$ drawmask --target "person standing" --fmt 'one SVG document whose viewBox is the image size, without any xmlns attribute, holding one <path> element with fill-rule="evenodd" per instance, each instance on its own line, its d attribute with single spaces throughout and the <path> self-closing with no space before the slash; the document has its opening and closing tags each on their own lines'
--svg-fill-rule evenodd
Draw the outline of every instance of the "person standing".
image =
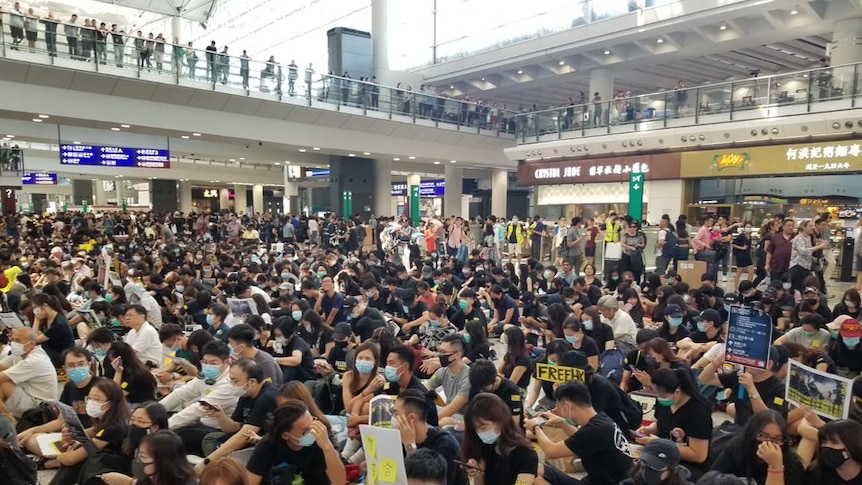
<svg viewBox="0 0 862 485">
<path fill-rule="evenodd" d="M 162 71 L 165 51 L 165 40 L 163 34 L 159 33 L 155 39 L 154 52 L 157 71 L 159 74 Z"/>
<path fill-rule="evenodd" d="M 24 40 L 24 28 L 25 22 L 24 13 L 20 10 L 20 6 L 19 2 L 15 2 L 13 9 L 10 13 L 10 30 L 12 38 L 12 49 L 18 50 L 18 46 Z"/>
<path fill-rule="evenodd" d="M 804 280 L 812 274 L 813 267 L 815 263 L 814 253 L 821 251 L 827 247 L 827 243 L 822 242 L 816 245 L 812 245 L 815 227 L 814 222 L 809 220 L 800 224 L 797 235 L 791 241 L 791 253 L 789 262 L 790 280 L 793 289 L 802 293 L 804 286 Z"/>
<path fill-rule="evenodd" d="M 790 267 L 791 251 L 791 242 L 794 236 L 793 234 L 795 223 L 793 219 L 789 218 L 785 218 L 782 223 L 780 232 L 774 235 L 766 251 L 766 266 L 769 273 L 770 281 L 782 281 L 786 275 Z"/>
<path fill-rule="evenodd" d="M 29 8 L 25 19 L 24 26 L 29 49 L 31 53 L 35 52 L 36 43 L 38 34 L 39 17 L 34 12 L 33 8 Z"/>
<path fill-rule="evenodd" d="M 295 96 L 295 84 L 298 77 L 298 67 L 293 59 L 288 66 L 288 96 Z"/>
<path fill-rule="evenodd" d="M 531 244 L 531 257 L 541 262 L 542 254 L 542 242 L 546 228 L 541 216 L 536 215 L 531 226 L 529 231 Z"/>
<path fill-rule="evenodd" d="M 77 15 L 73 14 L 68 22 L 64 24 L 64 33 L 67 42 L 69 54 L 72 59 L 76 59 L 79 56 L 78 45 L 79 30 L 76 24 L 78 18 Z"/>
<path fill-rule="evenodd" d="M 113 46 L 113 53 L 116 67 L 122 68 L 124 63 L 124 31 L 120 30 L 116 24 L 112 24 L 111 30 L 111 34 Z"/>
<path fill-rule="evenodd" d="M 95 26 L 93 25 L 95 21 L 90 19 L 85 19 L 84 25 L 80 30 L 82 45 L 81 56 L 82 60 L 86 60 L 89 61 L 90 57 L 94 50 L 95 44 Z"/>
<path fill-rule="evenodd" d="M 658 238 L 656 242 L 656 274 L 661 275 L 666 274 L 669 263 L 675 259 L 677 254 L 677 240 L 675 232 L 671 226 L 670 219 L 668 214 L 663 214 L 660 223 L 660 229 L 658 234 Z"/>
<path fill-rule="evenodd" d="M 135 54 L 137 58 L 137 64 L 140 70 L 144 67 L 144 57 L 145 45 L 144 47 L 145 40 L 142 31 L 138 31 L 133 41 L 133 43 L 135 50 Z"/>
<path fill-rule="evenodd" d="M 602 125 L 603 113 L 602 103 L 602 99 L 599 92 L 595 92 L 593 100 L 592 99 L 594 109 L 593 110 L 593 123 L 594 127 L 599 127 Z"/>
<path fill-rule="evenodd" d="M 57 30 L 59 21 L 54 17 L 52 12 L 48 11 L 48 17 L 42 20 L 45 25 L 45 34 L 46 46 L 50 56 L 54 58 L 57 54 Z"/>
<path fill-rule="evenodd" d="M 230 67 L 230 57 L 228 53 L 228 47 L 229 46 L 225 45 L 221 53 L 219 53 L 218 60 L 218 74 L 222 84 L 226 86 L 229 75 Z"/>
<path fill-rule="evenodd" d="M 193 48 L 193 42 L 188 42 L 186 50 L 186 62 L 188 66 L 188 78 L 194 80 L 196 77 L 196 66 L 198 59 L 198 57 L 196 53 L 196 49 Z"/>
<path fill-rule="evenodd" d="M 506 240 L 508 244 L 509 260 L 512 261 L 514 257 L 518 259 L 516 264 L 520 264 L 521 258 L 522 247 L 525 239 L 523 226 L 520 222 L 517 216 L 513 216 L 506 228 Z"/>
<path fill-rule="evenodd" d="M 152 63 L 151 59 L 156 46 L 154 35 L 149 32 L 148 37 L 144 43 L 144 48 L 142 58 L 142 65 L 145 60 L 148 71 L 152 70 Z"/>
<path fill-rule="evenodd" d="M 213 40 L 210 45 L 206 47 L 206 57 L 208 77 L 208 81 L 213 83 L 216 82 L 217 69 L 216 64 L 216 57 L 218 53 L 217 51 L 216 42 Z"/>
<path fill-rule="evenodd" d="M 249 67 L 250 59 L 248 55 L 246 50 L 243 50 L 240 59 L 240 73 L 242 80 L 242 85 L 244 89 L 249 89 Z"/>
<path fill-rule="evenodd" d="M 101 22 L 95 31 L 96 39 L 96 61 L 102 64 L 107 64 L 107 38 L 109 33 L 105 22 Z"/>
<path fill-rule="evenodd" d="M 174 37 L 171 45 L 172 55 L 172 67 L 175 71 L 178 77 L 182 75 L 182 70 L 183 62 L 185 58 L 185 48 L 181 45 L 178 37 Z"/>
</svg>

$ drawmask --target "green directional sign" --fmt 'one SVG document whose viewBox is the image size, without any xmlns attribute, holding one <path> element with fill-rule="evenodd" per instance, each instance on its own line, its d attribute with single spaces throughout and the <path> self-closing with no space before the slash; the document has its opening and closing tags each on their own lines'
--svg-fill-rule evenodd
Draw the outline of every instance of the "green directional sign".
<svg viewBox="0 0 862 485">
<path fill-rule="evenodd" d="M 342 217 L 346 218 L 350 217 L 353 213 L 352 196 L 352 191 L 348 190 L 344 190 L 342 196 Z"/>
<path fill-rule="evenodd" d="M 644 173 L 631 173 L 629 183 L 629 200 L 628 213 L 634 220 L 641 221 L 643 218 L 643 206 L 644 184 Z"/>
<path fill-rule="evenodd" d="M 419 185 L 411 185 L 410 188 L 410 209 L 411 219 L 414 226 L 418 225 L 420 220 L 420 189 Z"/>
</svg>

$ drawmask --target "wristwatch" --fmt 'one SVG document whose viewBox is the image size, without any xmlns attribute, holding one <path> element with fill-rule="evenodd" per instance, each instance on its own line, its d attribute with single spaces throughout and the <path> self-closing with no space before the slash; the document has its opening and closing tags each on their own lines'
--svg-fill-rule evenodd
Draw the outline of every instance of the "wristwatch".
<svg viewBox="0 0 862 485">
<path fill-rule="evenodd" d="M 543 424 L 537 424 L 532 427 L 532 431 L 535 435 L 535 431 L 543 427 Z"/>
<path fill-rule="evenodd" d="M 415 443 L 409 443 L 404 445 L 407 454 L 411 454 L 415 452 L 417 449 L 417 447 Z"/>
</svg>

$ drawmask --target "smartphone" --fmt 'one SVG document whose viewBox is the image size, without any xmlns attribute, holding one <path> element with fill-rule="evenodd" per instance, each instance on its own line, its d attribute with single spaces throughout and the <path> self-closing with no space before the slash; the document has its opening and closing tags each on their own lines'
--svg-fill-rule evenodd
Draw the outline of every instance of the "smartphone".
<svg viewBox="0 0 862 485">
<path fill-rule="evenodd" d="M 536 417 L 537 413 L 536 411 L 531 408 L 527 408 L 526 407 L 525 412 L 530 418 L 532 418 Z"/>
<path fill-rule="evenodd" d="M 546 423 L 547 421 L 546 419 L 541 417 L 537 417 L 536 420 L 535 426 L 540 426 Z"/>
<path fill-rule="evenodd" d="M 458 460 L 453 460 L 453 462 L 464 468 L 476 470 L 481 472 L 484 471 L 483 469 L 466 463 Z"/>
<path fill-rule="evenodd" d="M 218 409 L 217 407 L 205 401 L 199 401 L 199 404 L 206 409 L 214 411 L 217 411 Z"/>
<path fill-rule="evenodd" d="M 629 365 L 629 367 L 632 373 L 636 373 L 638 369 L 633 365 Z"/>
<path fill-rule="evenodd" d="M 648 436 L 635 430 L 633 430 L 632 432 L 631 430 L 631 435 L 635 438 L 644 438 Z"/>
</svg>

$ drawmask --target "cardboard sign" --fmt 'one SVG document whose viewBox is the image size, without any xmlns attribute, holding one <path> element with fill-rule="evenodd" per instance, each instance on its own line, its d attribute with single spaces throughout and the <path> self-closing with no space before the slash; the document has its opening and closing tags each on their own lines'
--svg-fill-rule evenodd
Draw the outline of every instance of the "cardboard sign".
<svg viewBox="0 0 862 485">
<path fill-rule="evenodd" d="M 557 383 L 563 383 L 575 380 L 583 382 L 585 375 L 584 370 L 570 367 L 556 366 L 544 363 L 536 363 L 536 379 L 541 381 Z"/>
<path fill-rule="evenodd" d="M 359 425 L 368 471 L 366 479 L 367 485 L 388 484 L 407 485 L 407 481 L 400 432 L 394 429 L 388 429 L 365 425 Z"/>
<path fill-rule="evenodd" d="M 677 274 L 681 277 L 682 281 L 688 284 L 693 288 L 700 286 L 700 279 L 703 274 L 706 273 L 707 267 L 707 263 L 704 261 L 687 260 L 678 262 Z"/>
</svg>

